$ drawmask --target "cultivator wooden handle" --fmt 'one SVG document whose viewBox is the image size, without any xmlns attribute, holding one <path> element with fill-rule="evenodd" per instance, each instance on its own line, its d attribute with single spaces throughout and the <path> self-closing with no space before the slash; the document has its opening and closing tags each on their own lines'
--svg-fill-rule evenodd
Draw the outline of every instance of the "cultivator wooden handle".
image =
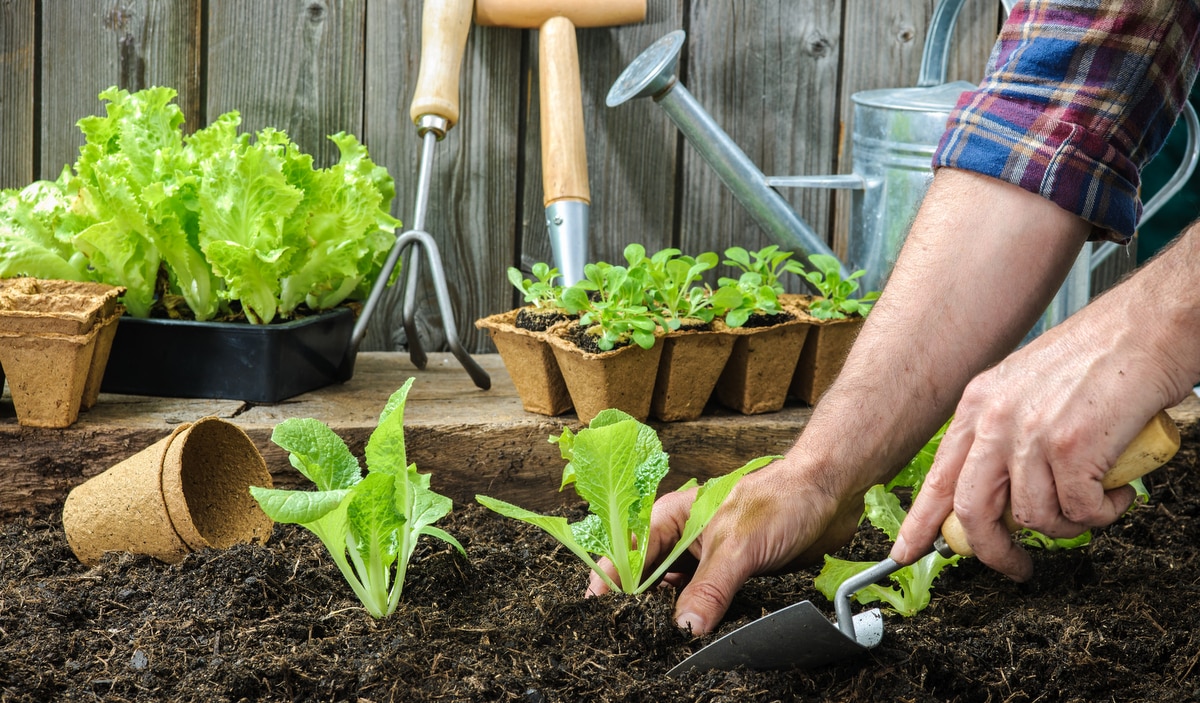
<svg viewBox="0 0 1200 703">
<path fill-rule="evenodd" d="M 446 119 L 445 132 L 456 124 L 459 118 L 459 81 L 461 64 L 472 16 L 473 0 L 425 0 L 422 17 L 422 40 L 420 65 L 414 97 L 410 109 L 410 116 L 415 124 L 423 117 L 431 115 Z"/>
<path fill-rule="evenodd" d="M 1159 411 L 1143 428 L 1118 458 L 1113 466 L 1102 476 L 1101 484 L 1106 491 L 1123 486 L 1151 472 L 1164 464 L 1172 458 L 1180 446 L 1180 433 L 1175 423 L 1165 411 Z M 966 537 L 963 527 L 956 514 L 951 513 L 942 524 L 941 537 L 936 545 L 939 552 L 948 557 L 954 555 L 973 556 L 974 552 Z M 1014 521 L 1010 511 L 1006 509 L 1005 522 L 1011 532 L 1015 533 L 1023 528 Z"/>
</svg>

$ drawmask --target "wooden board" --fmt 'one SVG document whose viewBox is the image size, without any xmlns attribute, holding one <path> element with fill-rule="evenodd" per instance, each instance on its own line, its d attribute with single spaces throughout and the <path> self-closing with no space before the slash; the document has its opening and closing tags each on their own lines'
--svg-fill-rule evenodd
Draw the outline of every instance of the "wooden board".
<svg viewBox="0 0 1200 703">
<path fill-rule="evenodd" d="M 328 387 L 278 404 L 265 405 L 219 400 L 195 400 L 102 394 L 99 403 L 69 428 L 54 430 L 18 426 L 10 395 L 0 401 L 0 520 L 39 505 L 61 503 L 69 489 L 156 442 L 180 424 L 208 416 L 222 417 L 244 429 L 263 453 L 279 485 L 301 487 L 306 481 L 289 466 L 286 455 L 268 439 L 275 424 L 292 417 L 315 417 L 333 427 L 359 457 L 389 395 L 411 377 L 416 377 L 405 412 L 406 439 L 409 455 L 423 473 L 432 473 L 432 487 L 462 504 L 482 492 L 530 507 L 541 508 L 576 501 L 573 493 L 558 493 L 564 461 L 548 436 L 580 425 L 573 414 L 553 418 L 525 412 L 498 355 L 476 356 L 493 380 L 489 391 L 477 389 L 452 354 L 433 354 L 425 369 L 417 370 L 404 353 L 360 353 L 353 378 L 345 384 Z M 809 408 L 797 405 L 769 415 L 743 416 L 718 408 L 693 423 L 652 423 L 672 458 L 673 476 L 663 488 L 673 488 L 688 478 L 722 474 L 757 456 L 785 452 L 809 418 Z"/>
</svg>

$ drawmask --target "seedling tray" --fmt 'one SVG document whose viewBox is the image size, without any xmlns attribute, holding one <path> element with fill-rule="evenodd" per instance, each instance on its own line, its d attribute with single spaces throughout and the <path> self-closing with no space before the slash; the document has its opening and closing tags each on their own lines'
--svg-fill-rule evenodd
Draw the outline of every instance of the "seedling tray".
<svg viewBox="0 0 1200 703">
<path fill-rule="evenodd" d="M 356 352 L 349 344 L 356 318 L 353 309 L 344 307 L 286 323 L 263 325 L 122 317 L 119 323 L 101 388 L 103 392 L 155 396 L 223 399 L 273 403 L 335 383 L 344 382 L 352 378 Z"/>
</svg>

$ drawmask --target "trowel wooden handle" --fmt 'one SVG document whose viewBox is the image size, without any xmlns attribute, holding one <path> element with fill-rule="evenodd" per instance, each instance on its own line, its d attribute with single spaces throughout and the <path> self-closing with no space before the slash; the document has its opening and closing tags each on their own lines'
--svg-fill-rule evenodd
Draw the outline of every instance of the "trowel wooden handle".
<svg viewBox="0 0 1200 703">
<path fill-rule="evenodd" d="M 541 141 L 545 206 L 563 199 L 579 200 L 590 204 L 580 73 L 574 23 L 563 17 L 551 17 L 539 29 L 539 66 Z"/>
<path fill-rule="evenodd" d="M 409 115 L 415 124 L 421 116 L 434 115 L 448 120 L 447 130 L 459 120 L 459 79 L 461 64 L 473 10 L 473 0 L 425 0 L 422 17 L 421 58 L 416 88 Z"/>
<path fill-rule="evenodd" d="M 1117 459 L 1115 463 L 1101 478 L 1101 484 L 1106 491 L 1117 488 L 1151 472 L 1164 464 L 1172 458 L 1180 446 L 1180 435 L 1177 426 L 1165 411 L 1159 411 L 1143 428 Z M 941 529 L 942 541 L 958 555 L 973 556 L 974 552 L 956 515 L 952 512 L 944 522 Z M 1010 532 L 1017 532 L 1023 528 L 1014 521 L 1010 511 L 1006 509 L 1004 518 Z"/>
</svg>

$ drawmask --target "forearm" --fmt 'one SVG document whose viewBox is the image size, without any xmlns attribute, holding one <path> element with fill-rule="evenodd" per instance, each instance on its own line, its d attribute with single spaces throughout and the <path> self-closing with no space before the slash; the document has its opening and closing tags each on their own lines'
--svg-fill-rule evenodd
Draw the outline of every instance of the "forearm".
<svg viewBox="0 0 1200 703">
<path fill-rule="evenodd" d="M 934 180 L 880 300 L 866 322 L 835 384 L 819 402 L 807 426 L 784 462 L 822 484 L 832 495 L 854 495 L 890 477 L 921 447 L 951 413 L 964 387 L 972 377 L 1007 354 L 1022 338 L 1056 292 L 1085 241 L 1089 226 L 1082 220 L 1035 195 L 1000 181 L 966 172 L 942 169 Z"/>
</svg>

